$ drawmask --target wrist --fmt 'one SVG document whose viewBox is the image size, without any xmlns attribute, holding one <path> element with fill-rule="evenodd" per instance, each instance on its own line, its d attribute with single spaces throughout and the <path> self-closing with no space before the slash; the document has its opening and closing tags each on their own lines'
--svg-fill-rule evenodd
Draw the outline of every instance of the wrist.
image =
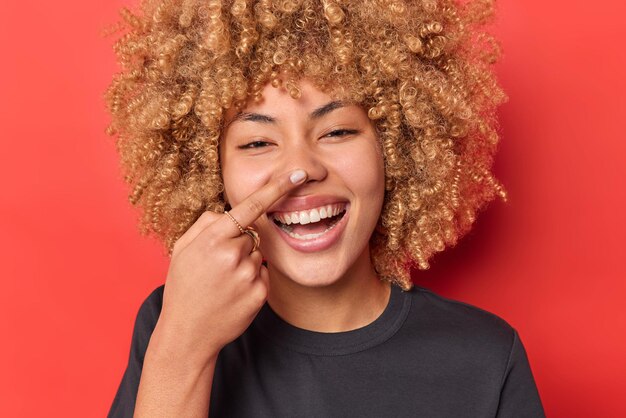
<svg viewBox="0 0 626 418">
<path fill-rule="evenodd" d="M 180 331 L 164 325 L 160 320 L 156 326 L 152 334 L 146 353 L 146 357 L 150 356 L 154 360 L 164 363 L 177 364 L 183 367 L 187 365 L 194 368 L 203 368 L 216 362 L 221 347 L 199 342 L 195 339 L 186 337 Z"/>
</svg>

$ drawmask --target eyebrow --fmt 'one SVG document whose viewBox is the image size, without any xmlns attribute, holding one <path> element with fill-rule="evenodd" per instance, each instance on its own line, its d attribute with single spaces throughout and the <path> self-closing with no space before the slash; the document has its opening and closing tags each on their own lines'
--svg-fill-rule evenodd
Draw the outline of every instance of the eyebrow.
<svg viewBox="0 0 626 418">
<path fill-rule="evenodd" d="M 326 104 L 315 110 L 310 114 L 309 119 L 318 119 L 326 115 L 335 110 L 345 106 L 344 102 L 338 101 L 333 101 Z"/>
<path fill-rule="evenodd" d="M 229 125 L 237 121 L 252 122 L 267 124 L 276 124 L 277 119 L 271 116 L 252 112 L 241 112 L 235 116 Z M 310 119 L 319 119 L 337 109 L 344 107 L 346 103 L 339 101 L 332 101 L 312 111 L 309 116 Z"/>
</svg>

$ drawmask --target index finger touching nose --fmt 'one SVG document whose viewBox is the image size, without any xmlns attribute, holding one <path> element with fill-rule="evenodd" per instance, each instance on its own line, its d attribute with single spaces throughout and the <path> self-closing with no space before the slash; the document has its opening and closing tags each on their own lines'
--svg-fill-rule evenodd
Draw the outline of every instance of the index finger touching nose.
<svg viewBox="0 0 626 418">
<path fill-rule="evenodd" d="M 242 227 L 245 228 L 250 225 L 265 212 L 272 205 L 283 196 L 303 183 L 307 179 L 307 174 L 304 170 L 298 169 L 278 177 L 254 192 L 238 204 L 233 207 L 229 212 L 232 217 L 237 220 Z M 241 233 L 231 220 L 224 217 L 223 221 L 231 225 L 233 232 L 232 236 L 239 236 Z"/>
</svg>

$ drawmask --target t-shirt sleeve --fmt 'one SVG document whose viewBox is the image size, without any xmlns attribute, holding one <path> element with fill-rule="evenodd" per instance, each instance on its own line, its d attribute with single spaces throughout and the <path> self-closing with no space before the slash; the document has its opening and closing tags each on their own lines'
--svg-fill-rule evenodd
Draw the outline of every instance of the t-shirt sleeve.
<svg viewBox="0 0 626 418">
<path fill-rule="evenodd" d="M 514 329 L 513 336 L 513 342 L 506 369 L 501 386 L 500 399 L 497 416 L 498 418 L 545 417 L 544 411 L 532 373 L 525 349 L 519 337 L 518 333 Z"/>
<path fill-rule="evenodd" d="M 156 324 L 161 311 L 163 291 L 163 286 L 154 290 L 142 304 L 138 312 L 135 322 L 131 343 L 129 361 L 114 399 L 112 405 L 108 414 L 108 418 L 132 418 L 134 411 L 136 399 L 144 358 L 149 341 Z"/>
</svg>

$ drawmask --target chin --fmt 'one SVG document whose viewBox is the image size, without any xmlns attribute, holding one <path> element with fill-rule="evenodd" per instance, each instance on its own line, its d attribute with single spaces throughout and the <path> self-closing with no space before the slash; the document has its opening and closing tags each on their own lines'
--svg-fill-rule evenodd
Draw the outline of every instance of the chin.
<svg viewBox="0 0 626 418">
<path fill-rule="evenodd" d="M 303 287 L 317 288 L 330 286 L 340 281 L 345 275 L 347 269 L 342 269 L 337 261 L 326 263 L 320 260 L 311 260 L 310 262 L 299 260 L 298 265 L 271 265 L 271 269 L 274 269 L 282 277 L 291 282 Z"/>
</svg>

